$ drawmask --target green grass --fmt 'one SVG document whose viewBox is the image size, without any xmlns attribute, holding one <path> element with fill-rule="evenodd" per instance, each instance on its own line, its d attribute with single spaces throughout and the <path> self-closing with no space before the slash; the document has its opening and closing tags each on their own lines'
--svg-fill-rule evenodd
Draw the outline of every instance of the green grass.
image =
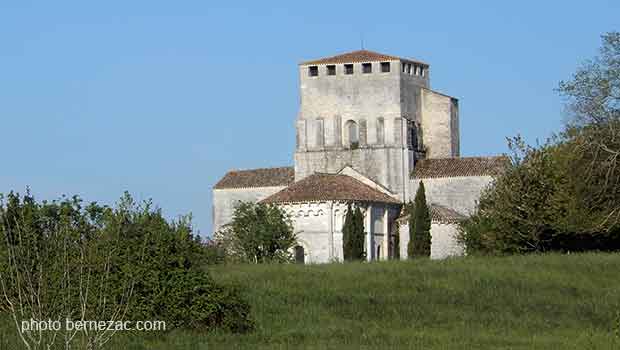
<svg viewBox="0 0 620 350">
<path fill-rule="evenodd" d="M 416 261 L 320 265 L 316 266 L 282 265 L 246 266 L 219 266 L 212 268 L 213 277 L 222 282 L 241 286 L 251 303 L 257 326 L 255 332 L 245 335 L 191 332 L 179 330 L 157 336 L 127 334 L 112 340 L 111 349 L 429 349 L 620 349 L 620 254 L 582 254 L 578 255 L 547 255 L 495 258 L 467 258 L 442 261 Z"/>
</svg>

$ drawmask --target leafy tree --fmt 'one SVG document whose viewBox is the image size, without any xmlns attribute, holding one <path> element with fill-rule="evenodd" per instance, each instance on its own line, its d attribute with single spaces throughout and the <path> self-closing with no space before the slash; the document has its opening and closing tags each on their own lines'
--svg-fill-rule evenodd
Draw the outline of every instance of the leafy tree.
<svg viewBox="0 0 620 350">
<path fill-rule="evenodd" d="M 269 204 L 248 202 L 241 202 L 235 209 L 231 223 L 225 226 L 222 232 L 218 233 L 219 240 L 228 247 L 229 254 L 240 261 L 254 263 L 279 262 L 288 262 L 292 261 L 290 250 L 296 243 L 296 237 L 293 231 L 292 221 L 286 212 L 277 206 Z"/>
<path fill-rule="evenodd" d="M 600 56 L 580 67 L 570 81 L 560 83 L 559 92 L 567 98 L 568 119 L 563 131 L 538 147 L 527 146 L 519 137 L 509 140 L 509 145 L 513 153 L 512 160 L 505 173 L 496 180 L 494 185 L 482 194 L 477 213 L 462 223 L 460 238 L 466 245 L 468 253 L 501 254 L 553 251 L 620 250 L 620 146 L 620 32 L 604 34 Z"/>
<path fill-rule="evenodd" d="M 620 160 L 620 32 L 612 32 L 602 35 L 602 45 L 599 56 L 585 63 L 577 69 L 571 80 L 559 82 L 559 92 L 567 99 L 567 110 L 570 116 L 563 137 L 568 140 L 567 157 L 568 166 L 573 169 L 572 175 L 569 179 L 569 186 L 577 195 L 573 204 L 595 221 L 599 230 L 609 233 L 617 228 L 620 221 Z"/>
<path fill-rule="evenodd" d="M 364 242 L 365 236 L 363 218 L 363 214 L 357 205 L 354 210 L 349 202 L 347 208 L 347 212 L 342 230 L 343 234 L 343 253 L 345 261 L 349 261 L 364 260 L 365 256 L 364 249 Z"/>
<path fill-rule="evenodd" d="M 408 244 L 408 258 L 430 257 L 431 249 L 431 236 L 430 232 L 431 224 L 430 211 L 426 201 L 424 184 L 421 180 L 414 200 L 413 210 L 410 211 L 409 222 L 410 240 Z"/>
</svg>

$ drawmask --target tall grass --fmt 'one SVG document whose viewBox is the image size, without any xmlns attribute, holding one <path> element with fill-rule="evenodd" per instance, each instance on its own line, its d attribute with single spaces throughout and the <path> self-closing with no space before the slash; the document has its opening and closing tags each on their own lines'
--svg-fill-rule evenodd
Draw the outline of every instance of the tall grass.
<svg viewBox="0 0 620 350">
<path fill-rule="evenodd" d="M 576 255 L 539 255 L 493 258 L 467 258 L 439 261 L 418 261 L 336 264 L 311 266 L 289 265 L 246 265 L 213 267 L 211 271 L 215 278 L 222 282 L 241 286 L 252 305 L 257 327 L 255 332 L 243 336 L 218 332 L 196 333 L 179 330 L 157 335 L 126 334 L 116 338 L 110 346 L 115 349 L 398 349 L 620 349 L 620 315 L 620 254 L 581 254 Z"/>
</svg>

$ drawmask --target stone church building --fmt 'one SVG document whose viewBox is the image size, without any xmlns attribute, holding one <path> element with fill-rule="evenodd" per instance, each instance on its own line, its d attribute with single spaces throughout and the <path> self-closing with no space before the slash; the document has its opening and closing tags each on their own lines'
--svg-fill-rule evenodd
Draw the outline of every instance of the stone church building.
<svg viewBox="0 0 620 350">
<path fill-rule="evenodd" d="M 213 224 L 215 233 L 231 220 L 235 205 L 240 201 L 260 201 L 278 205 L 291 215 L 298 241 L 295 251 L 296 260 L 308 263 L 322 263 L 342 260 L 342 228 L 348 202 L 362 208 L 366 232 L 365 249 L 368 260 L 388 259 L 397 256 L 395 238 L 399 235 L 400 258 L 405 258 L 409 235 L 406 218 L 400 216 L 403 203 L 413 200 L 420 181 L 424 182 L 432 218 L 431 233 L 432 237 L 431 258 L 441 258 L 462 254 L 463 250 L 456 240 L 456 223 L 474 211 L 481 192 L 506 165 L 506 157 L 460 157 L 459 122 L 459 107 L 457 99 L 432 90 L 430 84 L 430 66 L 424 62 L 362 50 L 298 64 L 301 102 L 296 122 L 296 147 L 293 167 L 287 167 L 229 171 L 213 188 Z"/>
</svg>

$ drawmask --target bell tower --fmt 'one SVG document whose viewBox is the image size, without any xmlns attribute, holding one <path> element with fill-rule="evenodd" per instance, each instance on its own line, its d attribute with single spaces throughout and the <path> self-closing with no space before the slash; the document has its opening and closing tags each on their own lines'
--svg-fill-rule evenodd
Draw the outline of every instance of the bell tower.
<svg viewBox="0 0 620 350">
<path fill-rule="evenodd" d="M 416 157 L 439 156 L 450 157 L 459 156 L 453 147 L 455 135 L 458 144 L 458 125 L 450 120 L 457 117 L 450 109 L 436 113 L 430 119 L 422 117 L 427 109 L 436 109 L 436 101 L 425 107 L 425 98 L 430 90 L 430 68 L 428 64 L 415 60 L 406 59 L 365 50 L 360 50 L 336 56 L 300 63 L 299 69 L 301 105 L 296 124 L 297 144 L 295 155 L 295 181 L 300 180 L 316 172 L 334 173 L 349 165 L 361 173 L 386 187 L 405 202 L 409 197 L 409 174 L 413 169 Z M 442 131 L 436 136 L 431 129 L 436 123 Z M 446 123 L 450 129 L 456 125 L 456 134 L 453 129 L 445 133 L 442 127 Z M 451 145 L 438 147 L 434 143 Z M 442 152 L 434 153 L 435 148 Z"/>
</svg>

